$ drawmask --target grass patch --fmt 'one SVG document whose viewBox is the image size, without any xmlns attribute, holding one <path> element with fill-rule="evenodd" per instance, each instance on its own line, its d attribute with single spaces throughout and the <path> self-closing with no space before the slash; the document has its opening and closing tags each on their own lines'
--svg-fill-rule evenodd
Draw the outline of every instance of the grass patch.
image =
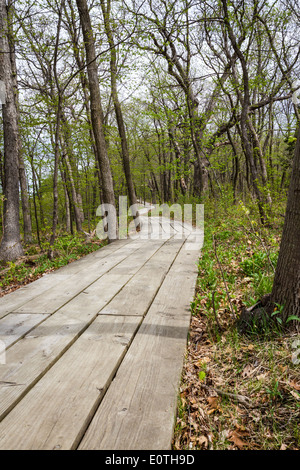
<svg viewBox="0 0 300 470">
<path fill-rule="evenodd" d="M 95 239 L 90 242 L 86 242 L 84 236 L 80 234 L 73 235 L 67 234 L 61 234 L 56 240 L 53 246 L 53 250 L 54 256 L 52 260 L 47 257 L 48 243 L 46 239 L 42 242 L 42 250 L 36 242 L 26 246 L 24 252 L 24 257 L 14 262 L 4 262 L 0 263 L 0 297 L 12 291 L 37 279 L 43 275 L 53 271 L 78 259 L 104 246 L 108 242 Z"/>
</svg>

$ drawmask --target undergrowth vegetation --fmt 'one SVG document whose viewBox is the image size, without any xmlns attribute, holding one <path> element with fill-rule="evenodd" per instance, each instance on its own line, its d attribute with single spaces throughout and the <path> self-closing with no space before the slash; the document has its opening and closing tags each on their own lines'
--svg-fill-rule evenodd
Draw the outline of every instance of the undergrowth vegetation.
<svg viewBox="0 0 300 470">
<path fill-rule="evenodd" d="M 4 262 L 0 263 L 0 297 L 24 285 L 37 279 L 43 275 L 55 270 L 80 258 L 98 249 L 107 242 L 95 238 L 88 242 L 83 234 L 78 234 L 74 235 L 62 233 L 56 240 L 52 248 L 53 256 L 49 258 L 48 253 L 49 243 L 46 236 L 39 247 L 37 242 L 24 247 L 24 257 L 14 262 Z"/>
<path fill-rule="evenodd" d="M 204 245 L 198 267 L 199 273 L 197 287 L 192 307 L 192 319 L 187 352 L 178 402 L 178 413 L 173 444 L 173 449 L 246 449 L 259 450 L 300 449 L 300 439 L 299 421 L 300 415 L 300 335 L 288 333 L 278 321 L 259 328 L 253 327 L 246 335 L 239 332 L 238 320 L 244 308 L 249 308 L 265 295 L 271 292 L 284 218 L 284 204 L 279 201 L 275 204 L 267 226 L 263 227 L 257 222 L 258 218 L 253 206 L 240 202 L 235 205 L 224 202 L 214 206 L 205 204 L 205 234 Z M 273 311 L 274 319 L 277 312 Z"/>
</svg>

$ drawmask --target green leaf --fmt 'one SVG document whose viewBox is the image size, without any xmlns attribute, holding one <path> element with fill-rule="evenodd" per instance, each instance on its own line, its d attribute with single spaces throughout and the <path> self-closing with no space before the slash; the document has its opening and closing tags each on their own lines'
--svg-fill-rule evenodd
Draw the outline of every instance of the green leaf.
<svg viewBox="0 0 300 470">
<path fill-rule="evenodd" d="M 295 315 L 292 315 L 288 317 L 286 321 L 287 323 L 294 320 L 299 321 L 300 321 L 300 317 L 299 317 Z"/>
<path fill-rule="evenodd" d="M 199 379 L 200 381 L 204 381 L 206 377 L 206 373 L 204 371 L 200 371 L 199 374 Z"/>
</svg>

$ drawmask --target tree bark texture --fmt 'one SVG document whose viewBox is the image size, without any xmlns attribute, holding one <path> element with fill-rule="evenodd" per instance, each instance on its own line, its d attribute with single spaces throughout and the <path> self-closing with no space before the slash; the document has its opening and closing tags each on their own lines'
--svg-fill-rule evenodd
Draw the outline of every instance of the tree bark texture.
<svg viewBox="0 0 300 470">
<path fill-rule="evenodd" d="M 23 255 L 23 250 L 20 237 L 19 210 L 19 179 L 18 175 L 19 167 L 18 157 L 19 153 L 19 140 L 18 117 L 14 94 L 13 80 L 10 56 L 10 51 L 8 37 L 8 23 L 6 1 L 0 0 L 0 79 L 4 84 L 6 93 L 5 102 L 2 106 L 4 139 L 4 201 L 3 235 L 0 247 L 0 259 L 7 261 L 13 260 Z"/>
<path fill-rule="evenodd" d="M 299 129 L 297 142 L 293 164 L 288 196 L 284 225 L 278 260 L 276 269 L 271 297 L 271 302 L 279 304 L 284 306 L 282 318 L 284 322 L 290 315 L 295 315 L 300 318 L 300 127 Z"/>
</svg>

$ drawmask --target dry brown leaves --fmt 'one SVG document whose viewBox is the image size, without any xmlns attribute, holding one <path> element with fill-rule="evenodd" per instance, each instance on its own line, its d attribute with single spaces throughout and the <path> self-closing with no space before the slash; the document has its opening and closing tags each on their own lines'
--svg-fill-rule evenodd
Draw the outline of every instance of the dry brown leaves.
<svg viewBox="0 0 300 470">
<path fill-rule="evenodd" d="M 299 449 L 296 436 L 291 436 L 288 423 L 295 426 L 300 417 L 300 377 L 299 370 L 291 365 L 288 339 L 280 341 L 270 353 L 269 345 L 261 345 L 245 339 L 236 344 L 227 341 L 226 334 L 218 344 L 211 340 L 207 332 L 207 320 L 204 314 L 199 313 L 192 318 L 188 348 L 181 386 L 179 410 L 173 445 L 174 450 L 193 449 L 207 450 L 212 449 L 245 450 L 270 449 Z M 270 354 L 273 355 L 275 370 L 270 369 Z"/>
</svg>

